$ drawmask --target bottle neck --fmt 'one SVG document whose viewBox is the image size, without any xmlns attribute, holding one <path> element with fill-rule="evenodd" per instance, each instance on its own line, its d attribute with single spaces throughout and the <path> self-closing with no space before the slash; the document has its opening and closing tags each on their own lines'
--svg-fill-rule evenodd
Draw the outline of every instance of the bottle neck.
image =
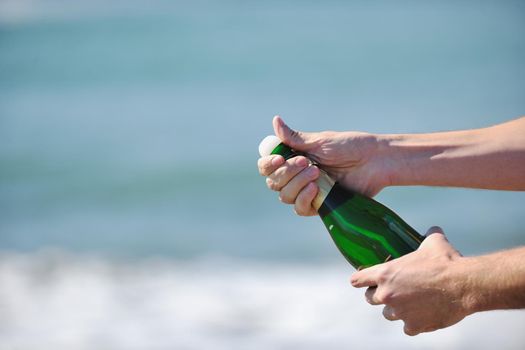
<svg viewBox="0 0 525 350">
<path fill-rule="evenodd" d="M 335 181 L 324 171 L 320 169 L 320 173 L 319 178 L 315 181 L 319 189 L 318 193 L 312 202 L 312 206 L 319 212 L 319 209 L 330 192 L 335 183 Z M 280 154 L 286 159 L 292 158 L 298 155 L 301 155 L 301 153 L 297 152 L 287 145 L 281 143 L 273 150 L 271 154 Z M 310 159 L 310 166 L 314 164 Z"/>
<path fill-rule="evenodd" d="M 317 194 L 312 203 L 312 206 L 318 211 L 335 184 L 335 181 L 324 171 L 320 169 L 320 174 L 318 179 L 315 181 L 318 186 L 319 190 Z"/>
</svg>

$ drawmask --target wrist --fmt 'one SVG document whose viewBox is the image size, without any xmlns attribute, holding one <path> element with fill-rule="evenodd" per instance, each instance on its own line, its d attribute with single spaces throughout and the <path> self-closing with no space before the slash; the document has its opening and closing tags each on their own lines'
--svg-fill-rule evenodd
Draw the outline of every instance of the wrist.
<svg viewBox="0 0 525 350">
<path fill-rule="evenodd" d="M 458 300 L 462 307 L 466 316 L 482 311 L 486 308 L 486 300 L 480 292 L 480 276 L 478 275 L 476 266 L 479 262 L 477 257 L 460 257 L 453 268 L 454 270 L 452 280 L 459 292 Z"/>
<path fill-rule="evenodd" d="M 381 170 L 385 177 L 385 187 L 390 186 L 400 186 L 406 184 L 407 180 L 409 177 L 408 172 L 409 168 L 407 167 L 409 152 L 403 147 L 403 143 L 406 143 L 408 136 L 399 134 L 377 134 L 375 135 L 377 142 L 377 153 L 375 159 L 380 165 Z"/>
<path fill-rule="evenodd" d="M 475 257 L 461 257 L 453 267 L 450 281 L 457 286 L 460 293 L 460 300 L 467 315 L 477 312 L 501 309 L 510 309 L 525 308 L 525 268 L 525 246 L 511 250 Z"/>
<path fill-rule="evenodd" d="M 460 286 L 461 292 L 461 301 L 464 308 L 468 315 L 479 312 L 501 308 L 498 305 L 498 297 L 495 297 L 493 287 L 490 287 L 491 281 L 487 277 L 491 274 L 490 269 L 491 263 L 486 256 L 478 256 L 476 257 L 461 257 L 461 261 L 457 267 L 457 273 L 455 277 L 457 282 Z"/>
<path fill-rule="evenodd" d="M 362 155 L 363 164 L 376 187 L 380 189 L 390 186 L 394 186 L 397 185 L 394 174 L 398 167 L 396 158 L 396 154 L 391 146 L 391 143 L 395 135 L 377 134 L 368 133 L 361 136 L 361 141 L 366 140 L 366 142 L 361 142 L 361 144 L 366 146 L 359 148 L 367 150 Z M 349 138 L 355 140 L 355 133 Z"/>
</svg>

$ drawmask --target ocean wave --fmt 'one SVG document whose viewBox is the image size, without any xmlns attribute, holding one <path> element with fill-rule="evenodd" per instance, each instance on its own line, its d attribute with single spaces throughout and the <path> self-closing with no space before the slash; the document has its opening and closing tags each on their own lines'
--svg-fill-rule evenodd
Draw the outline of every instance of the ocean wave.
<svg viewBox="0 0 525 350">
<path fill-rule="evenodd" d="M 284 349 L 299 347 L 303 349 L 379 349 L 384 346 L 393 349 L 493 349 L 504 345 L 505 349 L 521 349 L 525 343 L 522 327 L 525 321 L 525 311 L 489 312 L 472 316 L 451 328 L 413 338 L 404 336 L 401 322 L 389 322 L 383 319 L 380 307 L 370 307 L 363 299 L 363 291 L 351 288 L 348 282 L 351 269 L 344 264 L 314 265 L 260 262 L 212 257 L 185 261 L 165 259 L 145 259 L 138 261 L 119 261 L 93 256 L 83 256 L 50 251 L 30 254 L 3 253 L 0 260 L 0 347 L 4 349 Z"/>
</svg>

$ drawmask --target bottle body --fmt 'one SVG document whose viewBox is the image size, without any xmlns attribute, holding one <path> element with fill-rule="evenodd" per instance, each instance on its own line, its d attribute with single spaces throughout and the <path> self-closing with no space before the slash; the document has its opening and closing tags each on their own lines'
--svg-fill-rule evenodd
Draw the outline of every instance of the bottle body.
<svg viewBox="0 0 525 350">
<path fill-rule="evenodd" d="M 332 238 L 337 247 L 349 263 L 357 269 L 364 268 L 388 261 L 409 253 L 417 249 L 424 238 L 391 210 L 377 201 L 347 189 L 333 181 L 323 170 L 317 181 L 319 192 L 313 203 Z M 281 154 L 286 160 L 300 154 L 281 142 L 270 154 Z"/>
<path fill-rule="evenodd" d="M 342 254 L 353 267 L 360 269 L 382 263 L 409 253 L 417 249 L 424 238 L 391 210 L 377 201 L 357 193 L 350 191 L 336 183 L 319 208 L 318 213 L 336 245 Z"/>
</svg>

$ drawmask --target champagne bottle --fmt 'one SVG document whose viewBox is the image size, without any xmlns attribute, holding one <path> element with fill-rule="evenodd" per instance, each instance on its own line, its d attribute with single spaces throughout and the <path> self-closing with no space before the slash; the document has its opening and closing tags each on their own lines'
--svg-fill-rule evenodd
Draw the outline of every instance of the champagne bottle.
<svg viewBox="0 0 525 350">
<path fill-rule="evenodd" d="M 391 260 L 416 250 L 424 238 L 391 210 L 377 201 L 350 190 L 337 183 L 324 171 L 320 168 L 320 175 L 316 182 L 319 188 L 318 193 L 313 202 L 314 206 L 331 236 L 337 247 L 349 263 L 357 269 L 360 269 Z M 278 154 L 288 159 L 301 154 L 283 143 L 278 137 L 272 135 L 265 137 L 259 146 L 260 156 L 267 156 L 271 154 Z"/>
</svg>

